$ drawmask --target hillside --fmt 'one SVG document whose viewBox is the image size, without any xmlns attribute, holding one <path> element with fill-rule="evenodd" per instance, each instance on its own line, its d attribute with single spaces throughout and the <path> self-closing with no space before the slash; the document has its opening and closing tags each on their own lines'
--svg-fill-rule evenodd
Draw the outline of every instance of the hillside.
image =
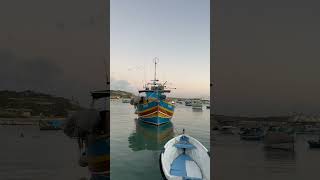
<svg viewBox="0 0 320 180">
<path fill-rule="evenodd" d="M 15 91 L 0 91 L 0 117 L 23 117 L 38 116 L 41 114 L 45 116 L 63 116 L 63 117 L 67 116 L 69 111 L 72 111 L 82 109 L 78 103 L 72 101 L 62 97 L 57 97 L 50 95 L 36 92 L 28 90 L 28 91 L 17 92 Z"/>
<path fill-rule="evenodd" d="M 118 90 L 110 90 L 111 94 L 111 97 L 127 98 L 131 98 L 135 96 L 134 94 L 129 92 Z"/>
</svg>

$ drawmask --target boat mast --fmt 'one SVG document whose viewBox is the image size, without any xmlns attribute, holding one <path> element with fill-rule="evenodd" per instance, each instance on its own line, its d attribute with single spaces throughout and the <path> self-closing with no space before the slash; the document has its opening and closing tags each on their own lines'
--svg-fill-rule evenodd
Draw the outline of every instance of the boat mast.
<svg viewBox="0 0 320 180">
<path fill-rule="evenodd" d="M 157 79 L 156 78 L 156 66 L 159 61 L 160 60 L 156 57 L 154 58 L 155 68 L 154 80 L 154 84 L 156 84 Z"/>
</svg>

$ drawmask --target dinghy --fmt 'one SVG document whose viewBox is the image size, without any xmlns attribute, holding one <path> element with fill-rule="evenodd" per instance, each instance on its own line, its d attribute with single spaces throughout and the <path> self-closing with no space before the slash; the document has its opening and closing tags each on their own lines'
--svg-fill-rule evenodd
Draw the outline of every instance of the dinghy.
<svg viewBox="0 0 320 180">
<path fill-rule="evenodd" d="M 164 176 L 168 180 L 210 180 L 210 157 L 208 151 L 199 141 L 192 137 L 183 133 L 183 134 L 176 137 L 170 140 L 165 144 L 164 149 L 160 156 L 160 167 Z"/>
</svg>

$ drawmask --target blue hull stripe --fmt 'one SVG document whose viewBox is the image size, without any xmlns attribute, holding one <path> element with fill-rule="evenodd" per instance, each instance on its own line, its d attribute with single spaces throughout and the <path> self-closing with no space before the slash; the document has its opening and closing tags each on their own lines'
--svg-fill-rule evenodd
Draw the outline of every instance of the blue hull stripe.
<svg viewBox="0 0 320 180">
<path fill-rule="evenodd" d="M 140 120 L 146 123 L 148 123 L 156 125 L 164 124 L 170 122 L 170 119 L 168 118 L 155 117 L 151 118 L 140 118 Z"/>
</svg>

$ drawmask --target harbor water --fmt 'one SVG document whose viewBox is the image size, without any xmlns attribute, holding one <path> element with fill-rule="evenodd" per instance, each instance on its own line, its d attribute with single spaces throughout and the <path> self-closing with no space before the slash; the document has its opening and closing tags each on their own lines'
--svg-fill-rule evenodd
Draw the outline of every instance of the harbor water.
<svg viewBox="0 0 320 180">
<path fill-rule="evenodd" d="M 78 162 L 79 156 L 77 144 L 75 139 L 71 139 L 64 134 L 62 130 L 54 131 L 40 131 L 38 126 L 27 125 L 25 126 L 16 126 L 0 125 L 0 138 L 1 142 L 0 165 L 0 179 L 3 180 L 60 180 L 78 180 L 86 178 L 89 179 L 89 173 L 87 168 L 79 167 Z"/>
<path fill-rule="evenodd" d="M 159 180 L 163 179 L 161 173 L 159 163 L 159 157 L 165 143 L 176 135 L 183 132 L 182 131 L 184 127 L 186 133 L 197 139 L 210 151 L 210 110 L 205 108 L 203 105 L 203 111 L 196 111 L 182 104 L 177 104 L 171 123 L 159 126 L 159 127 L 143 123 L 136 119 L 137 117 L 133 106 L 128 103 L 123 103 L 120 101 L 111 101 L 110 107 L 111 109 L 111 123 L 110 121 L 111 137 L 110 143 L 111 149 L 111 179 L 124 180 L 148 180 L 150 179 Z"/>
<path fill-rule="evenodd" d="M 248 141 L 240 140 L 239 135 L 233 135 L 221 134 L 217 131 L 213 131 L 212 149 L 213 157 L 213 175 L 214 179 L 221 180 L 255 179 L 264 180 L 292 180 L 313 179 L 319 175 L 320 149 L 310 149 L 306 140 L 313 139 L 317 139 L 318 135 L 304 135 L 300 134 L 296 136 L 295 148 L 294 152 L 288 152 L 290 151 L 264 149 L 263 142 L 261 141 Z"/>
</svg>

